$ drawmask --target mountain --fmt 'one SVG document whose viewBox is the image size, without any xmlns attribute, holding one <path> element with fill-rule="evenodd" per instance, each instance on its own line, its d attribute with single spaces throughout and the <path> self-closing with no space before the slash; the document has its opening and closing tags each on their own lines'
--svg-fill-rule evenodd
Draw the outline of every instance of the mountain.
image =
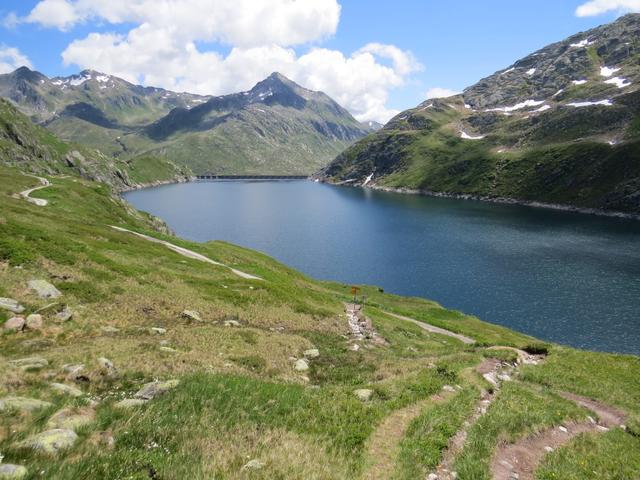
<svg viewBox="0 0 640 480">
<path fill-rule="evenodd" d="M 89 179 L 105 183 L 119 190 L 130 188 L 138 184 L 159 181 L 178 181 L 189 176 L 190 171 L 176 166 L 167 160 L 160 158 L 141 157 L 129 160 L 115 159 L 106 156 L 97 150 L 79 145 L 69 144 L 59 139 L 48 130 L 34 124 L 12 104 L 4 99 L 0 99 L 0 164 L 39 174 L 73 174 Z"/>
<path fill-rule="evenodd" d="M 325 181 L 388 188 L 402 188 L 437 194 L 468 195 L 491 199 L 506 198 L 529 202 L 542 202 L 635 213 L 640 212 L 640 14 L 629 14 L 610 24 L 577 34 L 539 50 L 464 90 L 463 94 L 443 99 L 429 100 L 396 116 L 382 129 L 351 146 L 317 175 Z"/>
<path fill-rule="evenodd" d="M 372 128 L 361 124 L 326 94 L 305 89 L 278 73 L 272 74 L 249 91 L 215 97 L 172 92 L 164 89 L 138 86 L 116 77 L 89 70 L 73 76 L 51 78 L 23 67 L 12 73 L 0 76 L 0 95 L 10 100 L 24 113 L 63 139 L 98 149 L 107 155 L 126 160 L 142 157 L 165 159 L 199 173 L 240 174 L 307 174 L 321 168 L 351 143 L 371 132 Z"/>
</svg>

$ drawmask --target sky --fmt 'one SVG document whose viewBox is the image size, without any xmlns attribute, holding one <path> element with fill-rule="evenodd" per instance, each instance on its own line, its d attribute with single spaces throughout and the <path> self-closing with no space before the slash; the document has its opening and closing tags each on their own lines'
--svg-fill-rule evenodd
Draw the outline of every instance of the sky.
<svg viewBox="0 0 640 480">
<path fill-rule="evenodd" d="M 430 97 L 451 95 L 545 45 L 612 20 L 627 12 L 640 12 L 640 0 L 396 0 L 391 2 L 379 0 L 0 0 L 0 74 L 24 65 L 50 76 L 67 76 L 88 68 L 115 75 L 135 83 L 203 94 L 219 95 L 246 90 L 276 70 L 307 88 L 326 92 L 362 121 L 375 120 L 383 123 L 403 109 L 410 108 Z"/>
</svg>

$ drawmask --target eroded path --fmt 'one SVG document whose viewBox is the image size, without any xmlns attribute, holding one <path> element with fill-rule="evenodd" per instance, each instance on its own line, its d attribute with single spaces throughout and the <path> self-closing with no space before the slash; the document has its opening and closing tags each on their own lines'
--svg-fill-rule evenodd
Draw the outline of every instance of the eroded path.
<svg viewBox="0 0 640 480">
<path fill-rule="evenodd" d="M 397 314 L 385 311 L 385 313 L 395 318 L 411 322 L 417 325 L 423 329 L 431 333 L 435 333 L 448 336 L 457 339 L 466 344 L 472 344 L 476 343 L 474 339 L 461 334 L 456 333 L 415 319 Z"/>
<path fill-rule="evenodd" d="M 29 202 L 34 204 L 38 206 L 46 206 L 48 203 L 48 201 L 44 199 L 32 198 L 31 199 L 30 194 L 34 192 L 45 188 L 51 185 L 47 179 L 33 175 L 28 175 L 35 178 L 40 182 L 40 185 L 23 191 L 19 193 L 19 196 Z"/>
<path fill-rule="evenodd" d="M 112 226 L 110 227 L 121 232 L 132 234 L 151 242 L 160 244 L 181 255 L 190 258 L 211 264 L 229 269 L 236 275 L 244 279 L 257 280 L 262 280 L 262 278 L 236 269 L 222 263 L 212 260 L 204 255 L 176 245 L 166 241 L 162 240 L 117 226 Z"/>
<path fill-rule="evenodd" d="M 577 404 L 594 412 L 599 417 L 597 421 L 591 418 L 586 422 L 573 422 L 551 428 L 534 435 L 526 437 L 515 443 L 499 446 L 493 458 L 491 466 L 492 478 L 496 480 L 509 480 L 515 478 L 522 480 L 534 480 L 536 469 L 546 454 L 564 445 L 578 435 L 584 433 L 600 433 L 622 425 L 625 419 L 624 413 L 612 407 L 590 399 L 573 394 L 562 392 L 561 396 Z"/>
<path fill-rule="evenodd" d="M 368 443 L 368 456 L 373 462 L 362 478 L 369 480 L 385 480 L 391 478 L 395 467 L 398 447 L 412 421 L 421 414 L 422 410 L 429 405 L 442 402 L 453 394 L 449 391 L 444 390 L 439 393 L 433 395 L 428 399 L 418 402 L 396 411 L 385 418 L 372 435 Z"/>
</svg>

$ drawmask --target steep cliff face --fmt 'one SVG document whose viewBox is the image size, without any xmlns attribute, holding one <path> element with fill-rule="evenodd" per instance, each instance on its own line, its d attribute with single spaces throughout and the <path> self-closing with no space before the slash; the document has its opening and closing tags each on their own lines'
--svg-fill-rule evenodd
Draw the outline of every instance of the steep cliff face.
<svg viewBox="0 0 640 480">
<path fill-rule="evenodd" d="M 469 87 L 460 95 L 445 99 L 429 100 L 396 116 L 381 130 L 354 144 L 317 175 L 327 181 L 413 189 L 452 194 L 469 194 L 486 197 L 502 197 L 638 213 L 640 207 L 640 14 L 631 14 L 617 21 L 574 36 L 546 47 Z"/>
</svg>

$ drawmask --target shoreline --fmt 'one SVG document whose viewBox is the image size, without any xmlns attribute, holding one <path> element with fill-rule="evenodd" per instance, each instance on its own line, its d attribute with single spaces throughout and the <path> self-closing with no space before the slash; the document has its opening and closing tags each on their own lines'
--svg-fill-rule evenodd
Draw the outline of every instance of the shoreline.
<svg viewBox="0 0 640 480">
<path fill-rule="evenodd" d="M 545 209 L 573 213 L 577 213 L 596 216 L 640 221 L 640 214 L 635 214 L 617 211 L 610 211 L 596 208 L 582 207 L 566 204 L 559 204 L 517 199 L 509 197 L 494 197 L 483 195 L 451 193 L 417 189 L 388 187 L 371 184 L 368 185 L 356 184 L 348 182 L 332 182 L 321 179 L 317 179 L 322 183 L 338 186 L 352 187 L 375 190 L 391 193 L 405 194 L 427 196 L 439 198 L 447 198 L 465 200 L 471 200 L 489 203 L 508 205 L 514 205 Z"/>
</svg>

